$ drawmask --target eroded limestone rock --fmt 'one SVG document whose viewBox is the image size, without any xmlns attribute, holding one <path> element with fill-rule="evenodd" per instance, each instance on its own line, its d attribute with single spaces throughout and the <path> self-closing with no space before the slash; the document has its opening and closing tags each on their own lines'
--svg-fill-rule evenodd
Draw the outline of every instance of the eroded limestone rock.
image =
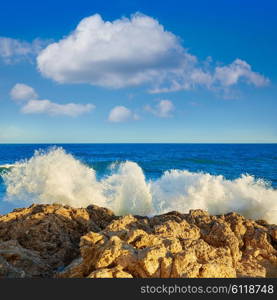
<svg viewBox="0 0 277 300">
<path fill-rule="evenodd" d="M 195 210 L 186 215 L 174 212 L 151 218 L 137 217 L 129 215 L 120 218 L 110 223 L 106 228 L 99 232 L 90 232 L 81 238 L 80 246 L 82 259 L 67 271 L 57 275 L 59 277 L 116 277 L 112 271 L 119 268 L 127 277 L 161 277 L 165 278 L 194 277 L 257 277 L 276 276 L 277 265 L 276 260 L 276 244 L 274 238 L 276 225 L 260 224 L 234 213 L 218 216 L 211 216 L 206 212 L 199 210 Z"/>
<path fill-rule="evenodd" d="M 106 225 L 115 217 L 111 211 L 96 206 L 92 206 L 87 209 L 83 208 L 73 208 L 55 204 L 53 205 L 33 205 L 27 208 L 18 209 L 6 215 L 0 217 L 0 241 L 4 241 L 16 240 L 20 246 L 28 250 L 38 253 L 39 257 L 44 260 L 54 269 L 67 265 L 80 254 L 79 247 L 80 237 L 90 231 L 100 231 L 103 225 Z"/>
<path fill-rule="evenodd" d="M 9 214 L 0 217 L 0 277 L 33 277 L 84 278 L 118 278 L 147 277 L 177 278 L 184 277 L 277 277 L 277 225 L 269 224 L 262 220 L 256 221 L 245 218 L 236 213 L 213 216 L 202 210 L 192 210 L 187 214 L 174 212 L 152 217 L 130 216 L 116 217 L 110 210 L 92 205 L 87 208 L 73 208 L 55 204 L 53 205 L 34 205 L 28 208 L 18 209 Z"/>
</svg>

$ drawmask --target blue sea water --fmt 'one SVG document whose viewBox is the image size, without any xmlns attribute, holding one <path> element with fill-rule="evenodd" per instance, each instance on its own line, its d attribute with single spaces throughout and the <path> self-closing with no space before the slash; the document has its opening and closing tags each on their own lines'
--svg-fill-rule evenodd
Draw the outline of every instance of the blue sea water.
<svg viewBox="0 0 277 300">
<path fill-rule="evenodd" d="M 98 178 L 102 178 L 108 171 L 111 164 L 115 162 L 120 163 L 120 162 L 131 161 L 137 163 L 142 169 L 147 180 L 154 180 L 160 178 L 164 172 L 173 169 L 208 173 L 212 175 L 220 175 L 229 180 L 233 180 L 239 177 L 243 174 L 248 174 L 253 176 L 258 179 L 262 179 L 271 185 L 272 189 L 277 189 L 277 144 L 55 144 L 0 144 L 0 213 L 5 213 L 13 208 L 13 204 L 4 202 L 6 187 L 1 175 L 9 170 L 4 166 L 25 159 L 29 159 L 34 155 L 34 151 L 40 149 L 46 150 L 55 146 L 62 147 L 66 152 L 71 154 L 78 160 L 95 170 Z"/>
</svg>

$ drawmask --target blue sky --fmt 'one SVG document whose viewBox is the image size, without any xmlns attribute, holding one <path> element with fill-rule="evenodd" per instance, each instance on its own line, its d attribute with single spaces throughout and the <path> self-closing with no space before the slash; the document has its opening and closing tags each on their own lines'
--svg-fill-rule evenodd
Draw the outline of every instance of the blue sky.
<svg viewBox="0 0 277 300">
<path fill-rule="evenodd" d="M 141 142 L 277 142 L 277 84 L 277 43 L 276 39 L 277 25 L 276 15 L 277 5 L 275 1 L 141 1 L 54 1 L 50 0 L 44 3 L 36 1 L 2 1 L 0 7 L 0 143 Z"/>
</svg>

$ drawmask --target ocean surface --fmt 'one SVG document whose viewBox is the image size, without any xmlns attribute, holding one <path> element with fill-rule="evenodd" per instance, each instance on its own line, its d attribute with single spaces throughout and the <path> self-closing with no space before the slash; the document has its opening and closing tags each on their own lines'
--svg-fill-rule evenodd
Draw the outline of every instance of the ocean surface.
<svg viewBox="0 0 277 300">
<path fill-rule="evenodd" d="M 186 212 L 192 208 L 199 208 L 206 209 L 211 213 L 225 213 L 229 211 L 237 211 L 249 217 L 260 218 L 277 223 L 277 144 L 55 144 L 0 144 L 0 214 L 6 213 L 17 207 L 21 207 L 34 203 L 50 203 L 57 202 L 74 206 L 86 206 L 92 203 L 109 207 L 119 214 L 134 213 L 148 215 L 175 210 Z"/>
</svg>

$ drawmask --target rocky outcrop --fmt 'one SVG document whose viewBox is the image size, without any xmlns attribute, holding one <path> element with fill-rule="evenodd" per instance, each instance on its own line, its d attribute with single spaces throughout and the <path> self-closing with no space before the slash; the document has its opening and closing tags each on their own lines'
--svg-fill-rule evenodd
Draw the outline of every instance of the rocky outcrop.
<svg viewBox="0 0 277 300">
<path fill-rule="evenodd" d="M 28 208 L 18 209 L 6 215 L 0 217 L 0 256 L 20 270 L 24 270 L 24 277 L 49 276 L 57 269 L 61 268 L 68 264 L 80 254 L 79 247 L 80 237 L 90 231 L 99 231 L 107 225 L 115 217 L 112 212 L 104 208 L 100 208 L 96 206 L 91 206 L 86 209 L 82 208 L 77 209 L 66 206 L 62 206 L 58 205 L 33 205 Z M 35 273 L 29 268 L 23 265 L 24 261 L 29 261 L 29 259 L 36 261 L 35 265 L 41 265 Z M 8 252 L 13 254 L 8 258 Z M 15 262 L 14 257 L 19 257 Z"/>
<path fill-rule="evenodd" d="M 172 212 L 162 215 L 151 217 L 131 216 L 117 217 L 109 210 L 95 206 L 79 209 L 58 205 L 34 205 L 28 208 L 15 211 L 5 216 L 0 217 L 0 246 L 0 277 L 44 277 L 71 278 L 105 278 L 160 277 L 164 278 L 201 277 L 277 277 L 277 225 L 271 225 L 262 220 L 258 221 L 247 219 L 235 213 L 213 216 L 202 210 L 192 210 L 187 214 Z"/>
</svg>

